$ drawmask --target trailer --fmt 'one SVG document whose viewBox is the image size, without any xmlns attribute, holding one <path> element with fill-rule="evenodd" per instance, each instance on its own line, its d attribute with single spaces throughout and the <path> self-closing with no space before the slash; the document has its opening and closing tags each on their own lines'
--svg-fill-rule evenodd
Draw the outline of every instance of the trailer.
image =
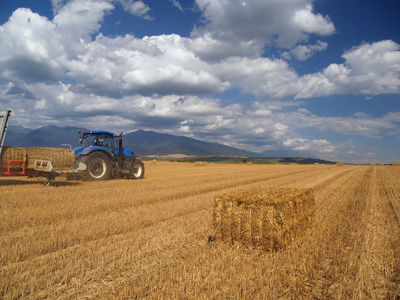
<svg viewBox="0 0 400 300">
<path fill-rule="evenodd" d="M 7 168 L 0 168 L 0 176 L 29 176 L 33 174 L 31 171 L 26 169 L 24 160 L 19 160 L 13 159 L 7 161 Z M 8 109 L 6 110 L 0 110 L 0 159 L 2 158 L 3 146 L 8 127 L 12 112 L 12 111 Z M 15 165 L 23 165 L 16 171 Z"/>
<path fill-rule="evenodd" d="M 34 167 L 33 172 L 34 170 L 34 177 L 45 177 L 48 181 L 44 184 L 46 185 L 50 185 L 51 183 L 56 177 L 61 176 L 67 177 L 72 174 L 79 175 L 84 171 L 86 170 L 86 165 L 80 162 L 75 161 L 75 168 L 71 169 L 53 169 L 52 162 L 47 160 L 35 160 Z"/>
<path fill-rule="evenodd" d="M 37 155 L 29 155 L 29 151 L 33 148 L 26 148 L 27 154 L 21 156 L 17 159 L 13 158 L 6 158 L 4 152 L 2 155 L 3 145 L 11 114 L 11 110 L 0 111 L 1 116 L 0 130 L 1 134 L 0 163 L 0 176 L 15 176 L 46 177 L 48 180 L 47 185 L 58 176 L 78 175 L 84 179 L 94 181 L 104 180 L 112 178 L 143 179 L 145 171 L 144 164 L 132 150 L 123 147 L 122 138 L 122 132 L 118 135 L 108 131 L 98 130 L 81 132 L 79 129 L 79 140 L 80 146 L 70 150 L 71 160 L 68 160 L 68 166 L 65 168 L 53 166 L 58 161 L 41 157 L 37 158 Z"/>
<path fill-rule="evenodd" d="M 40 159 L 35 159 L 33 165 L 31 163 L 28 168 L 27 158 L 23 156 L 23 159 L 9 159 L 5 158 L 4 148 L 4 142 L 8 127 L 12 112 L 12 111 L 8 109 L 6 110 L 0 110 L 0 162 L 3 162 L 3 165 L 0 165 L 0 177 L 8 176 L 13 177 L 21 176 L 30 177 L 44 177 L 48 179 L 45 185 L 50 185 L 52 180 L 59 176 L 67 176 L 71 174 L 79 174 L 86 170 L 86 165 L 80 162 L 74 161 L 74 167 L 70 169 L 58 169 L 54 168 L 52 163 L 50 160 Z"/>
<path fill-rule="evenodd" d="M 0 168 L 0 176 L 24 176 L 27 172 L 25 168 L 25 162 L 20 160 L 9 160 L 7 164 L 7 169 L 4 169 Z M 2 154 L 4 141 L 8 127 L 9 122 L 11 117 L 12 111 L 7 109 L 8 110 L 0 110 L 0 159 Z M 21 163 L 22 162 L 23 163 L 22 170 L 15 171 L 12 167 L 13 165 L 17 163 Z"/>
</svg>

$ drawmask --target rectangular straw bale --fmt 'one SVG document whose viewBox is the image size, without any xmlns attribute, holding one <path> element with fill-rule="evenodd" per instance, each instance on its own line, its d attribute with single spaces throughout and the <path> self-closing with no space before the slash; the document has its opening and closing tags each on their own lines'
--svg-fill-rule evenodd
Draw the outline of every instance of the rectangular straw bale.
<svg viewBox="0 0 400 300">
<path fill-rule="evenodd" d="M 254 248 L 269 251 L 283 249 L 290 245 L 297 237 L 302 235 L 312 224 L 315 211 L 315 201 L 312 189 L 265 188 L 255 188 L 247 190 L 239 191 L 228 194 L 215 196 L 213 218 L 214 238 L 218 241 L 222 241 L 231 244 L 237 243 Z"/>
<path fill-rule="evenodd" d="M 74 153 L 72 150 L 60 148 L 50 148 L 35 147 L 31 148 L 27 148 L 28 164 L 28 168 L 33 168 L 34 166 L 35 160 L 39 159 L 40 160 L 47 160 L 51 161 L 54 169 L 70 169 L 74 168 L 74 164 L 75 158 Z"/>
<path fill-rule="evenodd" d="M 204 161 L 196 161 L 194 164 L 194 166 L 207 166 L 208 164 L 208 162 Z"/>
<path fill-rule="evenodd" d="M 240 229 L 240 240 L 245 244 L 252 244 L 252 239 L 251 216 L 252 218 L 251 204 L 247 202 L 245 202 L 240 206 L 241 210 Z M 230 219 L 227 219 L 225 222 L 229 224 Z M 234 241 L 232 240 L 232 242 L 236 242 Z"/>
<path fill-rule="evenodd" d="M 8 161 L 13 160 L 22 160 L 26 161 L 27 157 L 26 148 L 16 147 L 4 146 L 2 150 L 1 156 L 0 159 L 0 168 L 5 169 L 8 167 Z M 22 167 L 22 163 L 12 163 L 11 166 L 13 168 L 18 168 Z"/>
<path fill-rule="evenodd" d="M 274 234 L 273 230 L 274 228 L 274 224 L 273 219 L 274 221 L 274 207 L 265 205 L 266 206 L 262 206 L 262 229 L 263 227 L 262 234 L 262 239 L 256 247 L 257 249 L 272 250 L 274 246 Z"/>
<path fill-rule="evenodd" d="M 250 209 L 251 213 L 251 223 L 250 221 L 251 227 L 251 233 L 250 231 L 251 242 L 256 248 L 261 246 L 262 242 L 263 230 L 263 221 L 262 217 L 263 213 L 263 207 L 261 206 L 252 204 Z"/>
<path fill-rule="evenodd" d="M 399 166 L 399 163 L 398 162 L 394 162 L 393 161 L 392 166 Z"/>
</svg>

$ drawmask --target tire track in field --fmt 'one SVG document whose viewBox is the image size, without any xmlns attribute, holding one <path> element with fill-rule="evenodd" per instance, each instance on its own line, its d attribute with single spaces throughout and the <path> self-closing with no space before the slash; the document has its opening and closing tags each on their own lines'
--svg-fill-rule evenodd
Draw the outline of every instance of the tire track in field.
<svg viewBox="0 0 400 300">
<path fill-rule="evenodd" d="M 400 291 L 399 286 L 400 255 L 399 244 L 400 230 L 398 220 L 392 205 L 393 201 L 396 197 L 391 197 L 399 189 L 394 189 L 395 185 L 388 168 L 384 166 L 377 166 L 373 168 L 373 177 L 371 178 L 370 191 L 368 195 L 367 208 L 362 218 L 365 225 L 363 232 L 363 239 L 359 244 L 358 254 L 354 254 L 359 261 L 354 292 L 360 299 L 395 299 L 396 294 L 398 296 Z"/>
<path fill-rule="evenodd" d="M 397 171 L 399 170 L 392 167 L 385 167 L 385 169 L 381 169 L 382 171 L 381 173 L 383 177 L 383 186 L 382 190 L 385 194 L 386 197 L 390 200 L 389 204 L 393 213 L 393 217 L 398 227 L 400 228 L 400 192 L 399 188 L 400 184 L 400 175 Z"/>
<path fill-rule="evenodd" d="M 353 166 L 348 168 L 344 169 L 337 168 L 333 171 L 326 172 L 327 174 L 316 171 L 313 175 L 314 177 L 309 176 L 303 177 L 298 176 L 290 180 L 290 182 L 281 182 L 280 178 L 275 178 L 278 182 L 277 186 L 280 186 L 292 188 L 312 188 L 315 194 L 317 193 L 341 178 L 355 172 L 364 166 Z M 275 179 L 269 180 L 271 181 L 276 180 Z"/>
<path fill-rule="evenodd" d="M 361 176 L 356 174 L 341 186 L 335 183 L 326 188 L 332 191 L 328 193 L 322 189 L 316 196 L 327 199 L 331 198 L 338 202 L 335 209 L 334 200 L 319 207 L 319 212 L 325 212 L 320 218 L 320 224 L 326 220 L 328 230 L 325 234 L 326 242 L 322 235 L 316 243 L 322 246 L 319 250 L 321 257 L 317 259 L 319 265 L 325 266 L 319 270 L 320 281 L 315 288 L 320 290 L 312 296 L 319 298 L 345 298 L 394 299 L 400 295 L 400 226 L 394 207 L 399 200 L 399 180 L 394 178 L 387 167 L 381 166 L 369 167 L 368 172 Z M 327 213 L 335 210 L 339 211 L 336 215 Z M 323 204 L 323 199 L 318 202 Z"/>
<path fill-rule="evenodd" d="M 386 166 L 378 168 L 381 179 L 378 190 L 381 201 L 379 208 L 384 216 L 381 223 L 385 230 L 381 237 L 383 240 L 380 244 L 385 244 L 384 255 L 380 255 L 387 259 L 381 264 L 379 269 L 381 272 L 385 272 L 382 281 L 385 286 L 387 291 L 385 297 L 388 299 L 397 299 L 400 295 L 400 222 L 399 218 L 400 208 L 400 192 L 399 188 L 400 184 L 400 176 L 399 169 L 393 167 Z"/>
<path fill-rule="evenodd" d="M 321 188 L 315 193 L 317 202 L 316 223 L 312 235 L 305 245 L 305 250 L 297 250 L 307 253 L 312 253 L 311 257 L 304 257 L 305 273 L 308 279 L 303 279 L 295 269 L 292 281 L 297 282 L 307 282 L 311 285 L 302 287 L 308 294 L 302 296 L 320 298 L 351 298 L 355 295 L 353 290 L 358 268 L 360 263 L 357 250 L 362 243 L 365 232 L 365 224 L 363 216 L 367 206 L 367 199 L 370 189 L 372 169 L 368 167 L 362 167 L 346 173 L 346 176 L 339 176 L 330 180 L 328 185 L 322 183 Z M 287 268 L 291 268 L 290 263 Z"/>
</svg>

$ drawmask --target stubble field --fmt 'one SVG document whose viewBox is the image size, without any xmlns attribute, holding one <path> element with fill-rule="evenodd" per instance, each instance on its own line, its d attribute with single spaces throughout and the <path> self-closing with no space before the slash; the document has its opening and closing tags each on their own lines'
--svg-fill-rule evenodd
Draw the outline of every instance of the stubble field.
<svg viewBox="0 0 400 300">
<path fill-rule="evenodd" d="M 147 299 L 276 299 L 280 298 L 357 299 L 400 299 L 400 168 L 391 166 L 255 165 L 212 164 L 196 167 L 190 163 L 148 162 L 144 180 L 111 180 L 103 182 L 88 182 L 57 180 L 53 186 L 45 187 L 42 179 L 0 178 L 0 298 L 5 299 L 121 299 L 136 298 Z M 267 187 L 312 188 L 315 194 L 316 213 L 314 226 L 290 248 L 283 251 L 267 252 L 210 241 L 214 196 L 252 187 Z"/>
</svg>

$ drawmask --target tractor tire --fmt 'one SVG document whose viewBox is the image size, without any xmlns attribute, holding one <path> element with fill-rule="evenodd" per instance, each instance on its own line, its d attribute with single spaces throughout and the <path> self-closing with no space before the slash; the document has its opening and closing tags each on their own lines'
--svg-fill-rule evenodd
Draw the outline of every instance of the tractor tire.
<svg viewBox="0 0 400 300">
<path fill-rule="evenodd" d="M 103 153 L 99 152 L 95 152 L 85 156 L 81 157 L 77 160 L 85 164 L 87 168 L 82 174 L 87 180 L 94 181 L 106 180 L 110 177 L 111 169 L 111 162 L 109 158 Z"/>
<path fill-rule="evenodd" d="M 132 163 L 129 174 L 129 179 L 142 179 L 144 176 L 145 169 L 142 161 L 135 159 Z"/>
</svg>

